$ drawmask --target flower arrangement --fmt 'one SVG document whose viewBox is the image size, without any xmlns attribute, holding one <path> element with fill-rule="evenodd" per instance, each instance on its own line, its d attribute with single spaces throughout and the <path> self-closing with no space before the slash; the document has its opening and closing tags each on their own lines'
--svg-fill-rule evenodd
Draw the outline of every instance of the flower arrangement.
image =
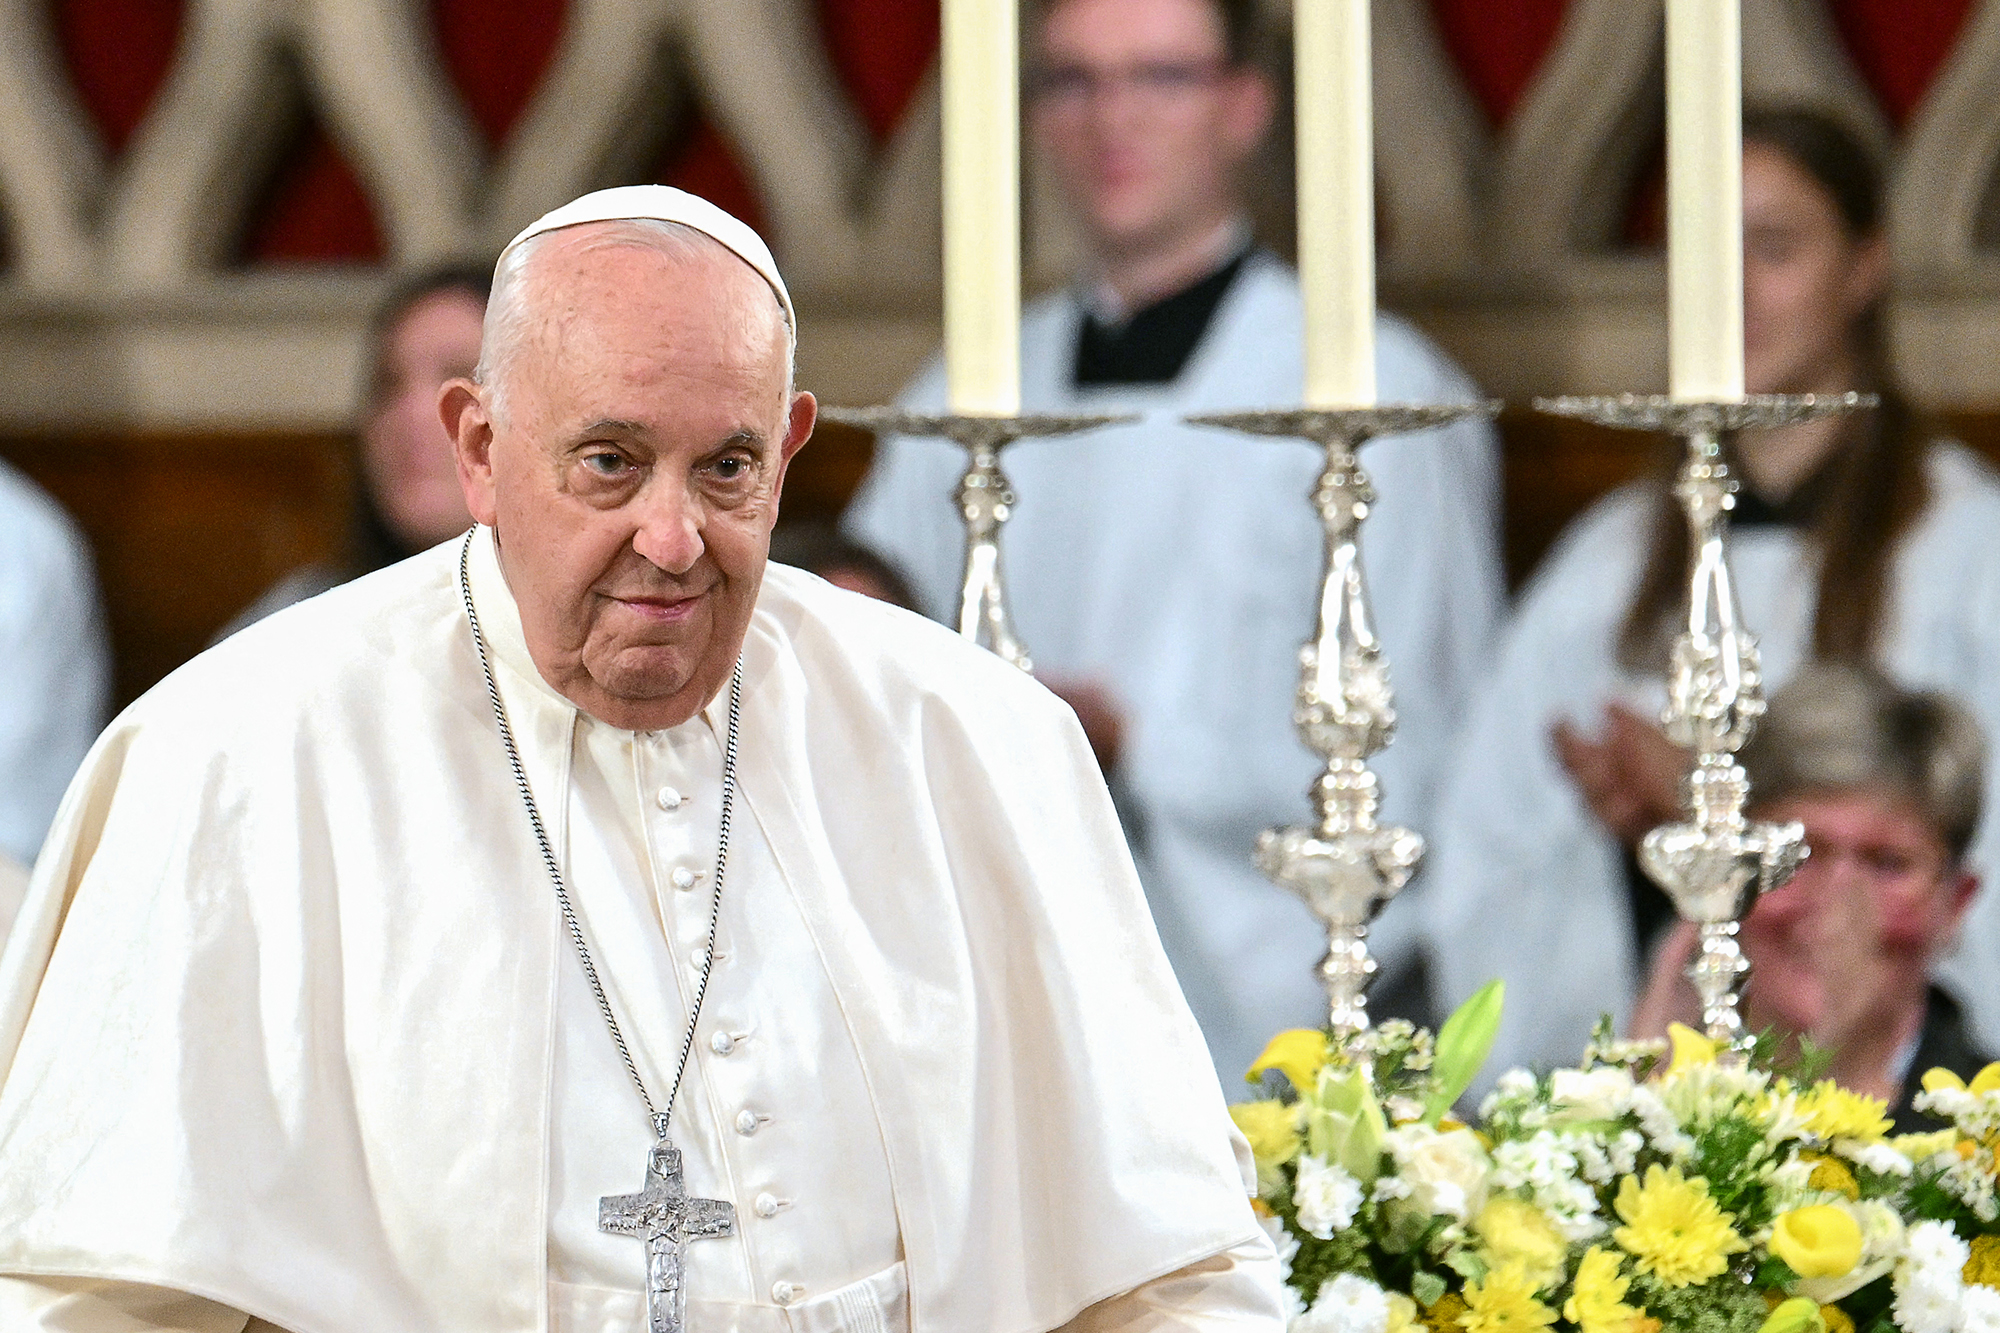
<svg viewBox="0 0 2000 1333">
<path fill-rule="evenodd" d="M 1490 1048 L 1501 999 L 1496 986 L 1475 997 L 1435 1034 L 1391 1021 L 1340 1044 L 1317 1030 L 1280 1033 L 1249 1073 L 1279 1095 L 1231 1108 L 1257 1160 L 1260 1210 L 1286 1264 L 1293 1333 L 1957 1333 L 2000 1333 L 2000 1064 L 1966 1085 L 1944 1070 L 1930 1071 L 1916 1105 L 1942 1122 L 1934 1134 L 1892 1136 L 1884 1104 L 1825 1082 L 1795 1082 L 1758 1061 L 1719 1060 L 1713 1044 L 1681 1027 L 1670 1043 L 1617 1041 L 1603 1024 L 1578 1067 L 1539 1077 L 1513 1070 L 1483 1102 L 1477 1128 L 1448 1118 Z"/>
</svg>

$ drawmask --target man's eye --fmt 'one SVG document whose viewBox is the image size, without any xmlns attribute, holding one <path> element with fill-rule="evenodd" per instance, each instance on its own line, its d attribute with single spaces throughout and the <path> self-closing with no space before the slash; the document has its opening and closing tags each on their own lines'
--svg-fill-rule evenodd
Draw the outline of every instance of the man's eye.
<svg viewBox="0 0 2000 1333">
<path fill-rule="evenodd" d="M 719 479 L 727 481 L 737 480 L 746 474 L 750 469 L 749 461 L 739 456 L 727 456 L 718 460 L 711 466 Z"/>
<path fill-rule="evenodd" d="M 592 453 L 585 455 L 583 461 L 585 468 L 604 476 L 616 476 L 626 468 L 626 462 L 622 456 L 614 452 L 605 451 Z"/>
</svg>

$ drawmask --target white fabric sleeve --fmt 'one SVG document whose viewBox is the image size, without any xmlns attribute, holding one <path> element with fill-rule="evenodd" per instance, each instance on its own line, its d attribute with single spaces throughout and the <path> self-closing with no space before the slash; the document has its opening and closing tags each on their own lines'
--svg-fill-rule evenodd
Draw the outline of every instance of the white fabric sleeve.
<svg viewBox="0 0 2000 1333">
<path fill-rule="evenodd" d="M 1278 1260 L 1268 1236 L 1260 1235 L 1085 1309 L 1056 1333 L 1207 1333 L 1211 1330 L 1280 1333 L 1285 1325 Z"/>
<path fill-rule="evenodd" d="M 0 1276 L 0 1328 L 38 1333 L 283 1333 L 275 1326 L 202 1298 L 162 1287 L 82 1278 Z"/>
</svg>

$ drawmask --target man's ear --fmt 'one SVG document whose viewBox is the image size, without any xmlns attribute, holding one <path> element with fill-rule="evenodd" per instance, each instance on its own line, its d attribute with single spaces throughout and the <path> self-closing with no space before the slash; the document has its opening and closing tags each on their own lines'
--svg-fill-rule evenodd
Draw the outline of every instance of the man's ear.
<svg viewBox="0 0 2000 1333">
<path fill-rule="evenodd" d="M 483 388 L 469 379 L 456 378 L 441 386 L 439 409 L 444 428 L 453 440 L 458 474 L 469 513 L 480 524 L 493 526 L 498 513 L 492 455 L 494 432 Z"/>
<path fill-rule="evenodd" d="M 774 510 L 781 495 L 784 478 L 790 462 L 811 436 L 817 418 L 817 405 L 815 397 L 810 392 L 800 391 L 793 396 L 789 410 L 785 437 L 781 445 L 777 476 L 772 495 Z"/>
</svg>

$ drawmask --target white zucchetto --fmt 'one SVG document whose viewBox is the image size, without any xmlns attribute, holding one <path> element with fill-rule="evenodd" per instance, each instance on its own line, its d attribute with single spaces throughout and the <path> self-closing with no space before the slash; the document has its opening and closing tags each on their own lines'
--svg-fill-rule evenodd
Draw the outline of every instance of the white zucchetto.
<svg viewBox="0 0 2000 1333">
<path fill-rule="evenodd" d="M 587 223 L 651 219 L 680 224 L 700 232 L 719 242 L 753 268 L 771 286 L 784 312 L 789 336 L 796 340 L 797 319 L 789 293 L 766 243 L 751 227 L 708 200 L 674 187 L 651 184 L 609 188 L 586 194 L 546 214 L 517 234 L 501 252 L 501 259 L 527 239 L 543 233 Z"/>
</svg>

